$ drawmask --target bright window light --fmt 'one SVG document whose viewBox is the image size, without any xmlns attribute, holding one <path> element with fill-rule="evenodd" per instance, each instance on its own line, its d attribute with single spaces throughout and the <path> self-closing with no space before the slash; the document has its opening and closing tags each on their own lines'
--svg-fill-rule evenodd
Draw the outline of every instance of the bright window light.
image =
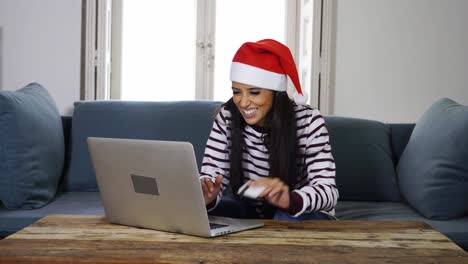
<svg viewBox="0 0 468 264">
<path fill-rule="evenodd" d="M 285 44 L 286 36 L 286 0 L 242 0 L 228 1 L 224 0 L 216 2 L 215 60 L 214 83 L 214 100 L 221 101 L 227 101 L 232 95 L 231 82 L 229 79 L 231 61 L 235 53 L 242 43 L 249 41 L 256 41 L 267 38 L 275 39 Z"/>
<path fill-rule="evenodd" d="M 122 37 L 122 54 L 121 99 L 126 100 L 157 101 L 191 100 L 195 99 L 195 68 L 196 8 L 196 1 L 173 1 L 138 0 L 140 1 L 123 1 Z"/>
<path fill-rule="evenodd" d="M 197 1 L 169 1 L 139 0 L 139 1 L 123 1 L 122 34 L 121 76 L 121 100 L 158 101 L 195 100 L 196 31 L 196 17 Z M 273 38 L 285 44 L 286 0 L 223 0 L 216 2 L 216 26 L 214 47 L 215 53 L 213 100 L 226 101 L 232 96 L 231 83 L 229 79 L 230 63 L 235 52 L 244 41 L 255 41 L 266 38 Z"/>
</svg>

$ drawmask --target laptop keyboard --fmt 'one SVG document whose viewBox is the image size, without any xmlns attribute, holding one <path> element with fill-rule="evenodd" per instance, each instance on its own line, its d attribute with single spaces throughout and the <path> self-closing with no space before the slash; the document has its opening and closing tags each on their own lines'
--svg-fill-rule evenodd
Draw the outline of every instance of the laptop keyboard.
<svg viewBox="0 0 468 264">
<path fill-rule="evenodd" d="M 209 225 L 210 223 L 210 230 L 216 229 L 218 228 L 227 227 L 228 225 L 223 224 L 211 223 L 210 221 Z"/>
</svg>

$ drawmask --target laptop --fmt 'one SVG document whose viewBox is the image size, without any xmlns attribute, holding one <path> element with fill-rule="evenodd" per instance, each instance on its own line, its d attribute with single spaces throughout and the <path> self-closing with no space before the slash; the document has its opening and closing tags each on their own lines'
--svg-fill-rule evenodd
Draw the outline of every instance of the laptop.
<svg viewBox="0 0 468 264">
<path fill-rule="evenodd" d="M 188 142 L 145 140 L 89 137 L 87 141 L 106 217 L 111 223 L 205 237 L 212 237 L 254 228 L 260 227 L 265 224 L 253 220 L 208 216 L 198 175 L 198 170 L 193 146 Z"/>
</svg>

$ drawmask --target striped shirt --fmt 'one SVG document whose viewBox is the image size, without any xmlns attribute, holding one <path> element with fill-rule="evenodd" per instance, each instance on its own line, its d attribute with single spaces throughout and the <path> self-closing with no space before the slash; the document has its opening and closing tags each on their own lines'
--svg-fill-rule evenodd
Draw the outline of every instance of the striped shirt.
<svg viewBox="0 0 468 264">
<path fill-rule="evenodd" d="M 295 217 L 305 213 L 321 211 L 334 215 L 334 209 L 338 199 L 338 192 L 335 181 L 335 162 L 331 152 L 331 146 L 329 140 L 329 135 L 322 116 L 318 110 L 304 105 L 294 105 L 297 128 L 298 152 L 298 168 L 297 183 L 293 191 L 300 195 L 302 199 L 302 209 L 294 215 Z M 223 176 L 221 191 L 217 198 L 216 205 L 218 204 L 224 191 L 229 185 L 229 175 L 230 131 L 231 115 L 229 111 L 222 107 L 215 120 L 207 142 L 200 172 L 200 177 L 214 179 L 218 174 Z M 264 136 L 260 130 L 246 124 L 243 133 L 245 145 L 242 164 L 244 177 L 243 182 L 269 177 L 269 151 L 263 140 Z M 250 201 L 260 214 L 263 207 L 262 200 Z"/>
</svg>

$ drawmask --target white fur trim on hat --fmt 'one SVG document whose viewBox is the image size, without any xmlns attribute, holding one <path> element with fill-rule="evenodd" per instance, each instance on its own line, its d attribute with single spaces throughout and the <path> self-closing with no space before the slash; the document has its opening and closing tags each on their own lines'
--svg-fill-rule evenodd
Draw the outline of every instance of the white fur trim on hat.
<svg viewBox="0 0 468 264">
<path fill-rule="evenodd" d="M 306 105 L 307 103 L 307 98 L 308 100 L 307 94 L 303 93 L 304 94 L 300 94 L 296 92 L 295 92 L 293 96 L 294 98 L 295 103 L 298 105 Z"/>
<path fill-rule="evenodd" d="M 271 90 L 278 91 L 287 91 L 287 78 L 285 74 L 281 74 L 269 71 L 246 64 L 237 62 L 232 62 L 231 67 L 231 72 L 230 77 L 231 81 L 237 82 Z"/>
</svg>

